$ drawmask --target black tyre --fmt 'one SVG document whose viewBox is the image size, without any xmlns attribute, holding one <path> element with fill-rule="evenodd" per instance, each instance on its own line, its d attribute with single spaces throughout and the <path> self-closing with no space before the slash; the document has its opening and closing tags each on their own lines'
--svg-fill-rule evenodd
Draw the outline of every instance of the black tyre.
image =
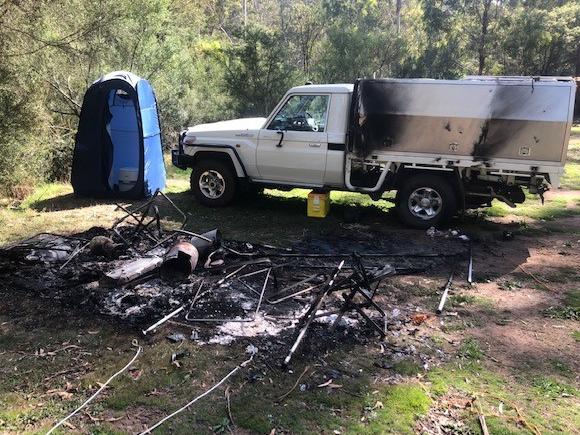
<svg viewBox="0 0 580 435">
<path fill-rule="evenodd" d="M 218 160 L 208 159 L 198 161 L 192 171 L 190 181 L 191 189 L 196 198 L 201 204 L 212 207 L 219 207 L 229 205 L 233 200 L 237 190 L 237 178 L 230 165 L 225 162 Z"/>
<path fill-rule="evenodd" d="M 435 175 L 427 174 L 416 174 L 406 178 L 397 192 L 396 201 L 396 212 L 401 222 L 405 225 L 415 228 L 426 229 L 432 226 L 436 227 L 445 223 L 454 216 L 457 210 L 457 200 L 455 192 L 449 182 L 444 178 Z"/>
</svg>

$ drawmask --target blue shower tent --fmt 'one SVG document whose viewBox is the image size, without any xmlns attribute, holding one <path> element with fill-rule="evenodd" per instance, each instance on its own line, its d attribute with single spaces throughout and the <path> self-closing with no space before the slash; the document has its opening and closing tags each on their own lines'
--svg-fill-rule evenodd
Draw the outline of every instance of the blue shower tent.
<svg viewBox="0 0 580 435">
<path fill-rule="evenodd" d="M 153 90 L 148 81 L 128 72 L 119 71 L 108 74 L 93 83 L 86 92 L 84 97 L 74 151 L 71 179 L 75 193 L 82 196 L 99 197 L 141 198 L 152 195 L 156 190 L 165 188 L 165 171 L 156 98 Z"/>
</svg>

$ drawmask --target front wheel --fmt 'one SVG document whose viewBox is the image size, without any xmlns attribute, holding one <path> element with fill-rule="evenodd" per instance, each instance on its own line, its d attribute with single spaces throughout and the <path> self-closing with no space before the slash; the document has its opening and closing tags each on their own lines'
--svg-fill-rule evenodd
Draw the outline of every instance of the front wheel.
<svg viewBox="0 0 580 435">
<path fill-rule="evenodd" d="M 228 164 L 219 160 L 202 160 L 196 164 L 193 168 L 190 179 L 191 189 L 197 200 L 204 205 L 212 207 L 220 207 L 230 204 L 234 198 L 237 188 L 237 178 Z"/>
<path fill-rule="evenodd" d="M 438 226 L 448 221 L 457 212 L 457 199 L 454 190 L 448 181 L 444 178 L 428 174 L 418 174 L 408 178 L 404 181 L 403 186 L 398 190 L 396 198 L 396 211 L 399 218 L 403 224 L 416 228 L 422 229 L 426 229 L 432 226 Z"/>
</svg>

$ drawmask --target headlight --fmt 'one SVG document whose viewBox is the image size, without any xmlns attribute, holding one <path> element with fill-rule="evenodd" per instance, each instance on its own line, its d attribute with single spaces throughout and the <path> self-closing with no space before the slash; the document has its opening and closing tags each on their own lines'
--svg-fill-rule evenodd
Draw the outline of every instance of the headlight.
<svg viewBox="0 0 580 435">
<path fill-rule="evenodd" d="M 196 139 L 196 137 L 194 136 L 190 136 L 186 135 L 185 137 L 184 135 L 183 141 L 182 143 L 186 145 L 192 145 L 195 143 Z"/>
</svg>

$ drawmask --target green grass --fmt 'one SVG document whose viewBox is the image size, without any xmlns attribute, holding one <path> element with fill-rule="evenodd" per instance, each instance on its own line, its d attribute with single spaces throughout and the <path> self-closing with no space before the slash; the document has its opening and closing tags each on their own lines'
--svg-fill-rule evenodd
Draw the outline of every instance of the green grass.
<svg viewBox="0 0 580 435">
<path fill-rule="evenodd" d="M 543 206 L 536 195 L 526 194 L 526 201 L 522 204 L 517 204 L 516 208 L 512 208 L 505 204 L 497 200 L 493 202 L 491 207 L 483 211 L 484 215 L 491 217 L 499 217 L 514 216 L 539 220 L 553 220 L 559 218 L 572 216 L 580 214 L 580 191 L 578 195 L 574 195 L 570 197 L 559 197 L 546 199 Z"/>
<path fill-rule="evenodd" d="M 580 320 L 580 289 L 574 289 L 568 292 L 567 292 L 561 305 L 552 306 L 544 311 L 544 315 L 548 317 L 553 318 L 568 320 Z"/>
<path fill-rule="evenodd" d="M 542 397 L 551 398 L 559 397 L 564 396 L 577 396 L 579 392 L 575 387 L 559 381 L 551 377 L 545 376 L 536 376 L 533 381 L 533 386 Z"/>
<path fill-rule="evenodd" d="M 485 355 L 481 348 L 476 340 L 472 338 L 468 338 L 462 343 L 458 353 L 460 357 L 472 360 L 481 360 Z"/>
<path fill-rule="evenodd" d="M 393 364 L 392 370 L 396 373 L 406 376 L 414 376 L 423 371 L 421 365 L 414 361 L 405 360 L 401 360 Z"/>
<path fill-rule="evenodd" d="M 381 390 L 379 394 L 375 394 L 370 397 L 366 408 L 368 412 L 364 422 L 355 424 L 347 429 L 347 433 L 358 434 L 410 434 L 414 433 L 413 429 L 415 420 L 427 412 L 432 401 L 420 385 L 414 384 L 401 384 L 387 387 Z"/>
<path fill-rule="evenodd" d="M 566 164 L 561 182 L 561 187 L 565 189 L 576 190 L 580 190 L 580 127 L 573 127 L 572 133 L 568 149 Z"/>
<path fill-rule="evenodd" d="M 490 433 L 495 434 L 522 433 L 522 427 L 516 424 L 516 420 L 509 418 L 518 416 L 512 405 L 517 406 L 528 422 L 538 427 L 541 433 L 574 433 L 580 423 L 580 408 L 574 406 L 578 392 L 576 388 L 550 377 L 540 376 L 521 376 L 518 372 L 518 378 L 508 378 L 485 367 L 480 363 L 467 360 L 432 369 L 426 376 L 428 393 L 433 397 L 441 397 L 448 393 L 459 392 L 469 397 L 476 397 L 489 425 Z M 464 418 L 475 433 L 480 431 L 475 413 L 466 410 Z M 503 403 L 505 418 L 496 417 L 499 403 Z"/>
</svg>

